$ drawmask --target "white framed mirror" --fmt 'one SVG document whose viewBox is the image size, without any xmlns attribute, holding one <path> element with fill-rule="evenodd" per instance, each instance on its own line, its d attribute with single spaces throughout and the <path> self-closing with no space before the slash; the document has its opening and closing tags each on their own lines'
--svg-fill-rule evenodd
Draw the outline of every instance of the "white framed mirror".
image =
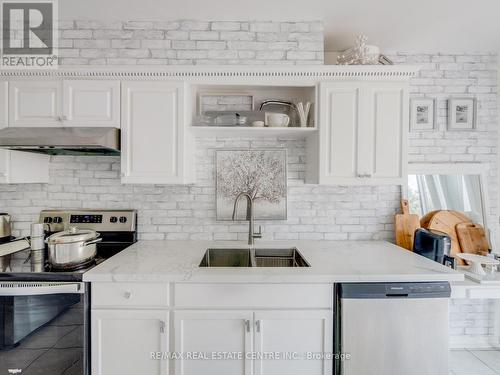
<svg viewBox="0 0 500 375">
<path fill-rule="evenodd" d="M 403 195 L 409 202 L 410 212 L 417 214 L 421 217 L 431 211 L 443 209 L 464 212 L 473 222 L 481 224 L 488 231 L 488 217 L 489 205 L 487 183 L 487 165 L 478 163 L 437 164 L 411 163 L 408 169 L 408 183 L 403 188 Z"/>
</svg>

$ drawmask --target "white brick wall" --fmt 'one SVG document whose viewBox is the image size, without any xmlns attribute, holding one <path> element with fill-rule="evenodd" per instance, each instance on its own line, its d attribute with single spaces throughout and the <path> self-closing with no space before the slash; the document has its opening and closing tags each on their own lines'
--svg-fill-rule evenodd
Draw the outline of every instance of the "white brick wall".
<svg viewBox="0 0 500 375">
<path fill-rule="evenodd" d="M 396 211 L 400 194 L 400 187 L 324 187 L 303 184 L 305 165 L 305 140 L 260 139 L 197 139 L 197 182 L 194 186 L 121 185 L 119 180 L 120 160 L 116 157 L 53 157 L 51 165 L 51 183 L 47 185 L 0 185 L 0 207 L 14 216 L 14 229 L 16 234 L 25 234 L 41 209 L 50 207 L 83 208 L 137 208 L 139 212 L 139 231 L 141 239 L 246 239 L 248 226 L 240 223 L 215 221 L 214 150 L 218 148 L 255 147 L 287 147 L 289 156 L 288 163 L 288 220 L 258 222 L 263 225 L 264 237 L 270 239 L 391 239 L 393 235 L 393 216 Z"/>
<path fill-rule="evenodd" d="M 498 135 L 497 108 L 497 54 L 436 55 L 424 54 L 415 55 L 404 53 L 390 55 L 396 63 L 411 64 L 417 64 L 422 67 L 417 77 L 412 80 L 411 97 L 428 97 L 437 99 L 437 119 L 438 131 L 410 133 L 409 152 L 409 162 L 438 162 L 449 163 L 478 162 L 487 164 L 489 172 L 488 180 L 489 202 L 489 223 L 498 223 L 497 208 L 497 139 Z M 474 97 L 478 99 L 477 122 L 477 130 L 466 132 L 446 132 L 447 114 L 447 100 L 451 97 Z"/>
<path fill-rule="evenodd" d="M 164 65 L 169 64 L 323 64 L 323 26 L 321 22 L 248 22 L 226 21 L 134 21 L 106 23 L 95 21 L 80 21 L 64 21 L 60 23 L 60 65 L 104 65 L 135 64 L 139 65 L 156 64 Z"/>
</svg>

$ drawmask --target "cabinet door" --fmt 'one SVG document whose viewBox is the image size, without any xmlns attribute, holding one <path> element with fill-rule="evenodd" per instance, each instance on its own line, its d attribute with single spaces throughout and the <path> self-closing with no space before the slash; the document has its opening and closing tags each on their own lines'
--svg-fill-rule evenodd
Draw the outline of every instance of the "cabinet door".
<svg viewBox="0 0 500 375">
<path fill-rule="evenodd" d="M 321 84 L 320 89 L 320 155 L 318 159 L 320 184 L 402 184 L 406 174 L 406 150 L 408 119 L 408 84 L 404 82 L 329 82 Z"/>
<path fill-rule="evenodd" d="M 120 81 L 101 81 L 79 80 L 67 80 L 63 82 L 63 118 L 65 127 L 66 126 L 120 127 Z"/>
<path fill-rule="evenodd" d="M 168 352 L 168 312 L 164 311 L 132 310 L 91 310 L 91 317 L 92 343 L 91 347 L 92 375 L 135 375 L 139 374 L 158 375 L 168 375 L 168 361 L 152 359 L 151 352 Z"/>
<path fill-rule="evenodd" d="M 352 181 L 357 178 L 358 138 L 358 130 L 361 119 L 360 106 L 362 91 L 358 84 L 341 83 L 326 83 L 321 85 L 320 90 L 320 148 L 320 156 L 318 160 L 320 170 L 319 183 L 340 183 Z"/>
<path fill-rule="evenodd" d="M 375 182 L 397 184 L 404 183 L 403 179 L 406 173 L 406 149 L 408 122 L 408 90 L 400 83 L 392 83 L 370 83 L 366 85 L 364 97 L 363 110 L 366 116 L 365 120 L 360 122 L 359 133 L 358 173 Z"/>
<path fill-rule="evenodd" d="M 175 315 L 175 353 L 181 353 L 185 356 L 189 353 L 240 353 L 243 358 L 215 359 L 211 360 L 189 359 L 180 359 L 175 362 L 175 375 L 219 375 L 223 374 L 240 375 L 252 373 L 251 361 L 245 359 L 245 353 L 252 351 L 252 313 L 244 311 L 177 311 Z"/>
<path fill-rule="evenodd" d="M 11 81 L 9 84 L 9 126 L 38 127 L 62 126 L 61 117 L 61 97 L 62 85 L 60 81 Z"/>
<path fill-rule="evenodd" d="M 333 312 L 329 310 L 319 311 L 264 311 L 255 313 L 255 353 L 278 353 L 282 357 L 275 359 L 270 358 L 266 359 L 257 358 L 255 365 L 255 375 L 273 375 L 277 374 L 298 375 L 326 375 L 332 373 L 332 363 L 331 359 L 307 357 L 307 353 L 321 354 L 332 352 L 333 333 L 332 328 Z"/>
<path fill-rule="evenodd" d="M 122 183 L 145 183 L 174 184 L 183 182 L 184 124 L 184 84 L 179 82 L 125 82 L 122 86 Z"/>
</svg>

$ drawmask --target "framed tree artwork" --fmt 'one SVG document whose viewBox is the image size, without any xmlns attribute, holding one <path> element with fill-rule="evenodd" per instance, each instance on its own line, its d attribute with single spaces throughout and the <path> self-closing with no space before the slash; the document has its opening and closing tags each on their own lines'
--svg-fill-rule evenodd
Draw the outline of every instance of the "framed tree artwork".
<svg viewBox="0 0 500 375">
<path fill-rule="evenodd" d="M 287 198 L 286 149 L 267 149 L 265 150 L 217 150 L 215 154 L 216 174 L 216 200 L 217 220 L 231 220 L 236 196 L 243 192 L 249 193 L 254 202 L 254 215 L 257 220 L 285 220 L 287 216 Z M 237 208 L 237 220 L 246 220 L 246 200 L 241 200 Z"/>
</svg>

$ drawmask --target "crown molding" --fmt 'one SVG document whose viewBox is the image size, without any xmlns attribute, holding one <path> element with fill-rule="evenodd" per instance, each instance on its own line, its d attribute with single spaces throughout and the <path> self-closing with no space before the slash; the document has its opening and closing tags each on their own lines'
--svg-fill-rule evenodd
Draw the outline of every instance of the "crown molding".
<svg viewBox="0 0 500 375">
<path fill-rule="evenodd" d="M 266 78 L 311 79 L 363 78 L 374 79 L 408 79 L 414 76 L 420 67 L 414 65 L 364 66 L 317 65 L 309 66 L 281 66 L 277 65 L 267 66 L 220 66 L 167 66 L 163 67 L 153 66 L 109 66 L 103 67 L 93 66 L 66 66 L 48 70 L 34 69 L 17 70 L 11 69 L 0 70 L 0 77 L 9 78 L 35 77 L 70 78 L 127 78 L 136 79 L 173 78 L 188 80 L 198 80 L 220 78 L 227 78 L 262 79 Z"/>
</svg>

